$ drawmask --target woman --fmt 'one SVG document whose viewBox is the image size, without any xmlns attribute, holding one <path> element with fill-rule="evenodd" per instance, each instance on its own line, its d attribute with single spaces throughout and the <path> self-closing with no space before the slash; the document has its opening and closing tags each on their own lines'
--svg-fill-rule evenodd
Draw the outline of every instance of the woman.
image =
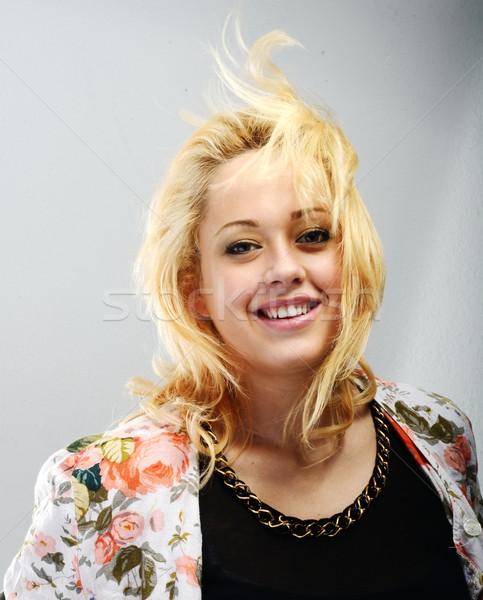
<svg viewBox="0 0 483 600">
<path fill-rule="evenodd" d="M 84 438 L 52 456 L 38 477 L 35 520 L 24 544 L 5 577 L 6 598 L 114 598 L 246 599 L 479 598 L 483 582 L 482 509 L 476 476 L 476 455 L 469 421 L 449 400 L 408 386 L 377 381 L 361 356 L 383 293 L 384 269 L 378 236 L 353 183 L 358 158 L 340 129 L 300 100 L 268 55 L 275 46 L 296 43 L 280 32 L 261 37 L 249 53 L 245 78 L 234 75 L 217 59 L 221 80 L 244 105 L 218 114 L 196 132 L 179 153 L 152 208 L 137 271 L 164 345 L 169 348 L 174 366 L 167 368 L 156 361 L 156 372 L 167 379 L 162 387 L 135 380 L 132 387 L 144 397 L 142 412 L 103 435 Z"/>
</svg>

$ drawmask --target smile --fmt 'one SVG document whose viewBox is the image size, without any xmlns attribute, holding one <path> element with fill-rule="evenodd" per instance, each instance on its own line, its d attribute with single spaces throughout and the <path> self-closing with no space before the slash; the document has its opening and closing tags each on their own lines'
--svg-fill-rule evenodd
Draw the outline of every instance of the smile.
<svg viewBox="0 0 483 600">
<path fill-rule="evenodd" d="M 307 301 L 309 302 L 302 303 L 283 305 L 278 307 L 272 307 L 258 310 L 257 313 L 259 316 L 274 320 L 277 319 L 288 319 L 307 314 L 311 310 L 317 306 L 318 302 L 314 301 Z"/>
</svg>

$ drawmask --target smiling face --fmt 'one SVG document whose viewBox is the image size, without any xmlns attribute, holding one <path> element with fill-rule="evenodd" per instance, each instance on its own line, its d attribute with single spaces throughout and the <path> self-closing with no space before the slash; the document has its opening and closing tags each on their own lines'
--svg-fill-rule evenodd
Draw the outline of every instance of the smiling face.
<svg viewBox="0 0 483 600">
<path fill-rule="evenodd" d="M 207 212 L 199 228 L 199 239 L 202 295 L 197 304 L 198 313 L 210 318 L 244 372 L 261 370 L 275 374 L 305 371 L 311 373 L 324 360 L 338 330 L 341 279 L 340 258 L 337 240 L 330 235 L 331 223 L 328 214 L 314 202 L 314 206 L 302 208 L 294 191 L 290 171 L 274 172 L 261 176 L 254 151 L 230 160 L 219 168 L 210 186 Z"/>
</svg>

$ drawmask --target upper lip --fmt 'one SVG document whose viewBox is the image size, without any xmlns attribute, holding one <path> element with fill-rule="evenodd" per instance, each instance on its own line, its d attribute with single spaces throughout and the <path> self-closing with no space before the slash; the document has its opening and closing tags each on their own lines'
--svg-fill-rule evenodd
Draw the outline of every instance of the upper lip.
<svg viewBox="0 0 483 600">
<path fill-rule="evenodd" d="M 299 295 L 291 298 L 281 298 L 270 301 L 262 304 L 256 307 L 253 311 L 255 314 L 259 311 L 265 311 L 271 309 L 277 309 L 283 306 L 288 306 L 292 305 L 295 306 L 300 305 L 311 304 L 315 305 L 320 303 L 322 301 L 318 298 L 306 296 Z"/>
</svg>

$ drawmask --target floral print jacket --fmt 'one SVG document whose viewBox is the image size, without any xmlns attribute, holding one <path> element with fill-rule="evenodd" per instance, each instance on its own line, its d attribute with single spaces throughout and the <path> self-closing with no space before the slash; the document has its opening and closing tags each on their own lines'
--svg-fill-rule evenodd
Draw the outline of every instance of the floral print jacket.
<svg viewBox="0 0 483 600">
<path fill-rule="evenodd" d="M 4 590 L 7 600 L 26 598 L 115 600 L 123 598 L 201 600 L 201 535 L 198 498 L 199 474 L 197 453 L 184 433 L 173 426 L 155 424 L 146 417 L 139 417 L 102 435 L 84 438 L 52 456 L 42 468 L 37 481 L 33 524 L 19 553 L 13 561 L 5 577 Z M 411 386 L 380 381 L 376 399 L 438 492 L 453 527 L 454 541 L 462 561 L 472 598 L 476 600 L 483 587 L 483 512 L 477 480 L 475 447 L 470 423 L 456 406 L 441 396 L 426 393 Z"/>
</svg>

